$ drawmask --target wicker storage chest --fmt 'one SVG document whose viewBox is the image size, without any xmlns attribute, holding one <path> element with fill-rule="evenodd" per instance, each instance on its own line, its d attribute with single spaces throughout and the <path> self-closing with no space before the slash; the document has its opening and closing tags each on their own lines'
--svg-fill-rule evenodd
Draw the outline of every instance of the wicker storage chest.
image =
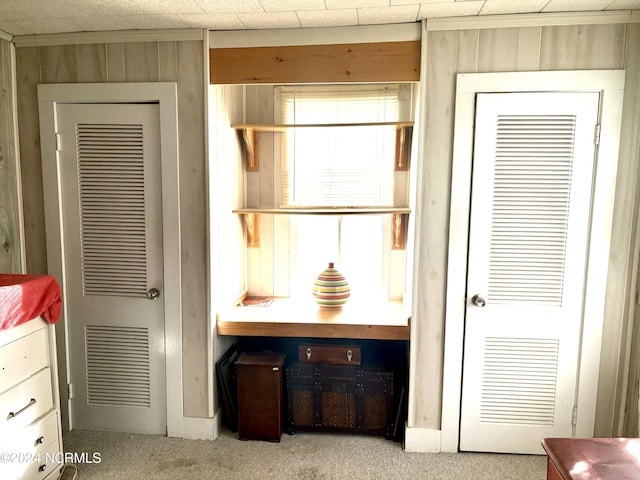
<svg viewBox="0 0 640 480">
<path fill-rule="evenodd" d="M 293 434 L 299 431 L 315 431 L 365 433 L 392 438 L 394 429 L 394 377 L 393 372 L 366 366 L 325 365 L 296 362 L 286 367 L 286 380 L 288 407 L 286 428 L 288 433 Z"/>
</svg>

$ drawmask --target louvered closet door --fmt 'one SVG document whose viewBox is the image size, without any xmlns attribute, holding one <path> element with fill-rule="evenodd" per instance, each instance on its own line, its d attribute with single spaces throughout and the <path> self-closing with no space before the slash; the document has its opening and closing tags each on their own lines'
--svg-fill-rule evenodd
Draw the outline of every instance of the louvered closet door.
<svg viewBox="0 0 640 480">
<path fill-rule="evenodd" d="M 597 93 L 511 93 L 507 94 L 478 94 L 477 99 L 473 170 L 463 376 L 460 449 L 468 451 L 543 453 L 539 442 L 546 436 L 572 437 L 572 420 L 577 388 L 577 379 L 594 157 L 594 137 L 599 98 Z"/>
<path fill-rule="evenodd" d="M 72 397 L 70 403 L 71 428 L 166 434 L 166 425 L 163 283 L 162 271 L 161 178 L 159 142 L 159 109 L 157 105 L 63 104 L 58 106 L 62 210 L 67 282 L 66 300 Z M 156 300 L 147 299 L 147 293 L 153 287 L 161 293 Z"/>
</svg>

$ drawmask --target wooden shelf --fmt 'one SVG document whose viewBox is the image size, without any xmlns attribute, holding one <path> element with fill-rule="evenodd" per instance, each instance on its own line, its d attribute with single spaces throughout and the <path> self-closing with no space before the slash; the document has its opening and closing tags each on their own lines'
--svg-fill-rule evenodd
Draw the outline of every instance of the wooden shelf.
<svg viewBox="0 0 640 480">
<path fill-rule="evenodd" d="M 369 302 L 359 302 L 353 298 L 339 310 L 321 309 L 311 298 L 307 301 L 298 301 L 286 298 L 277 298 L 269 307 L 236 307 L 217 315 L 217 334 L 222 335 L 245 336 L 268 336 L 291 337 L 367 339 L 390 340 L 409 340 L 410 329 L 408 316 L 401 301 L 393 301 L 373 303 Z"/>
<path fill-rule="evenodd" d="M 323 124 L 278 124 L 274 125 L 258 124 L 238 124 L 232 125 L 232 128 L 239 130 L 251 130 L 257 132 L 282 132 L 290 129 L 303 128 L 351 127 L 371 127 L 386 126 L 409 127 L 414 125 L 414 121 L 404 121 L 402 122 L 379 122 L 357 123 L 345 123 Z"/>
<path fill-rule="evenodd" d="M 250 172 L 255 172 L 259 171 L 260 163 L 258 152 L 259 140 L 257 134 L 261 132 L 283 132 L 291 129 L 306 128 L 334 128 L 357 127 L 370 127 L 391 126 L 396 127 L 396 155 L 395 162 L 396 170 L 407 170 L 409 161 L 411 146 L 411 140 L 414 123 L 413 121 L 400 121 L 398 122 L 375 122 L 353 123 L 315 124 L 278 124 L 274 125 L 258 124 L 240 124 L 230 125 L 241 135 L 246 153 L 246 170 Z"/>
<path fill-rule="evenodd" d="M 284 207 L 282 208 L 243 208 L 235 209 L 231 212 L 241 214 L 258 214 L 309 215 L 324 215 L 375 214 L 408 214 L 412 212 L 409 207 L 356 207 L 352 208 L 348 207 L 299 207 Z"/>
</svg>

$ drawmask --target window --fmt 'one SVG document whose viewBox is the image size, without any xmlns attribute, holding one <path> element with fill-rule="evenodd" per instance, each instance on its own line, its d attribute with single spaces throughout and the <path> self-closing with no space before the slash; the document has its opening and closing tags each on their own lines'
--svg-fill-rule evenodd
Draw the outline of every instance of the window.
<svg viewBox="0 0 640 480">
<path fill-rule="evenodd" d="M 396 129 L 392 126 L 359 126 L 366 123 L 399 121 L 401 86 L 367 86 L 332 86 L 279 87 L 276 98 L 280 97 L 283 124 L 310 125 L 336 125 L 353 124 L 347 127 L 312 127 L 291 129 L 284 133 L 282 176 L 284 206 L 391 206 L 394 202 L 394 162 Z"/>
<path fill-rule="evenodd" d="M 395 172 L 396 126 L 361 125 L 382 122 L 396 122 L 410 117 L 411 86 L 404 85 L 276 86 L 273 106 L 282 113 L 279 123 L 301 125 L 324 125 L 320 127 L 301 127 L 285 131 L 281 138 L 281 205 L 288 207 L 387 207 L 407 204 L 407 172 Z M 400 299 L 404 289 L 404 255 L 393 255 L 390 244 L 391 216 L 381 215 L 298 215 L 289 217 L 288 221 L 276 223 L 274 241 L 289 236 L 289 259 L 288 292 L 291 297 L 309 296 L 315 277 L 332 261 L 345 276 L 351 286 L 352 300 L 378 298 Z"/>
</svg>

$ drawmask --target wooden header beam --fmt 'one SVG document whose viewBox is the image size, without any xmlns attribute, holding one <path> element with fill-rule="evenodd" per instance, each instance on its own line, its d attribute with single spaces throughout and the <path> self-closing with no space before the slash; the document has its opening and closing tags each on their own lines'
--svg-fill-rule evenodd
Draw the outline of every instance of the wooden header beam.
<svg viewBox="0 0 640 480">
<path fill-rule="evenodd" d="M 418 82 L 420 75 L 420 41 L 392 42 L 265 47 L 229 48 L 210 49 L 210 84 L 265 84 L 310 83 L 391 82 Z"/>
</svg>

